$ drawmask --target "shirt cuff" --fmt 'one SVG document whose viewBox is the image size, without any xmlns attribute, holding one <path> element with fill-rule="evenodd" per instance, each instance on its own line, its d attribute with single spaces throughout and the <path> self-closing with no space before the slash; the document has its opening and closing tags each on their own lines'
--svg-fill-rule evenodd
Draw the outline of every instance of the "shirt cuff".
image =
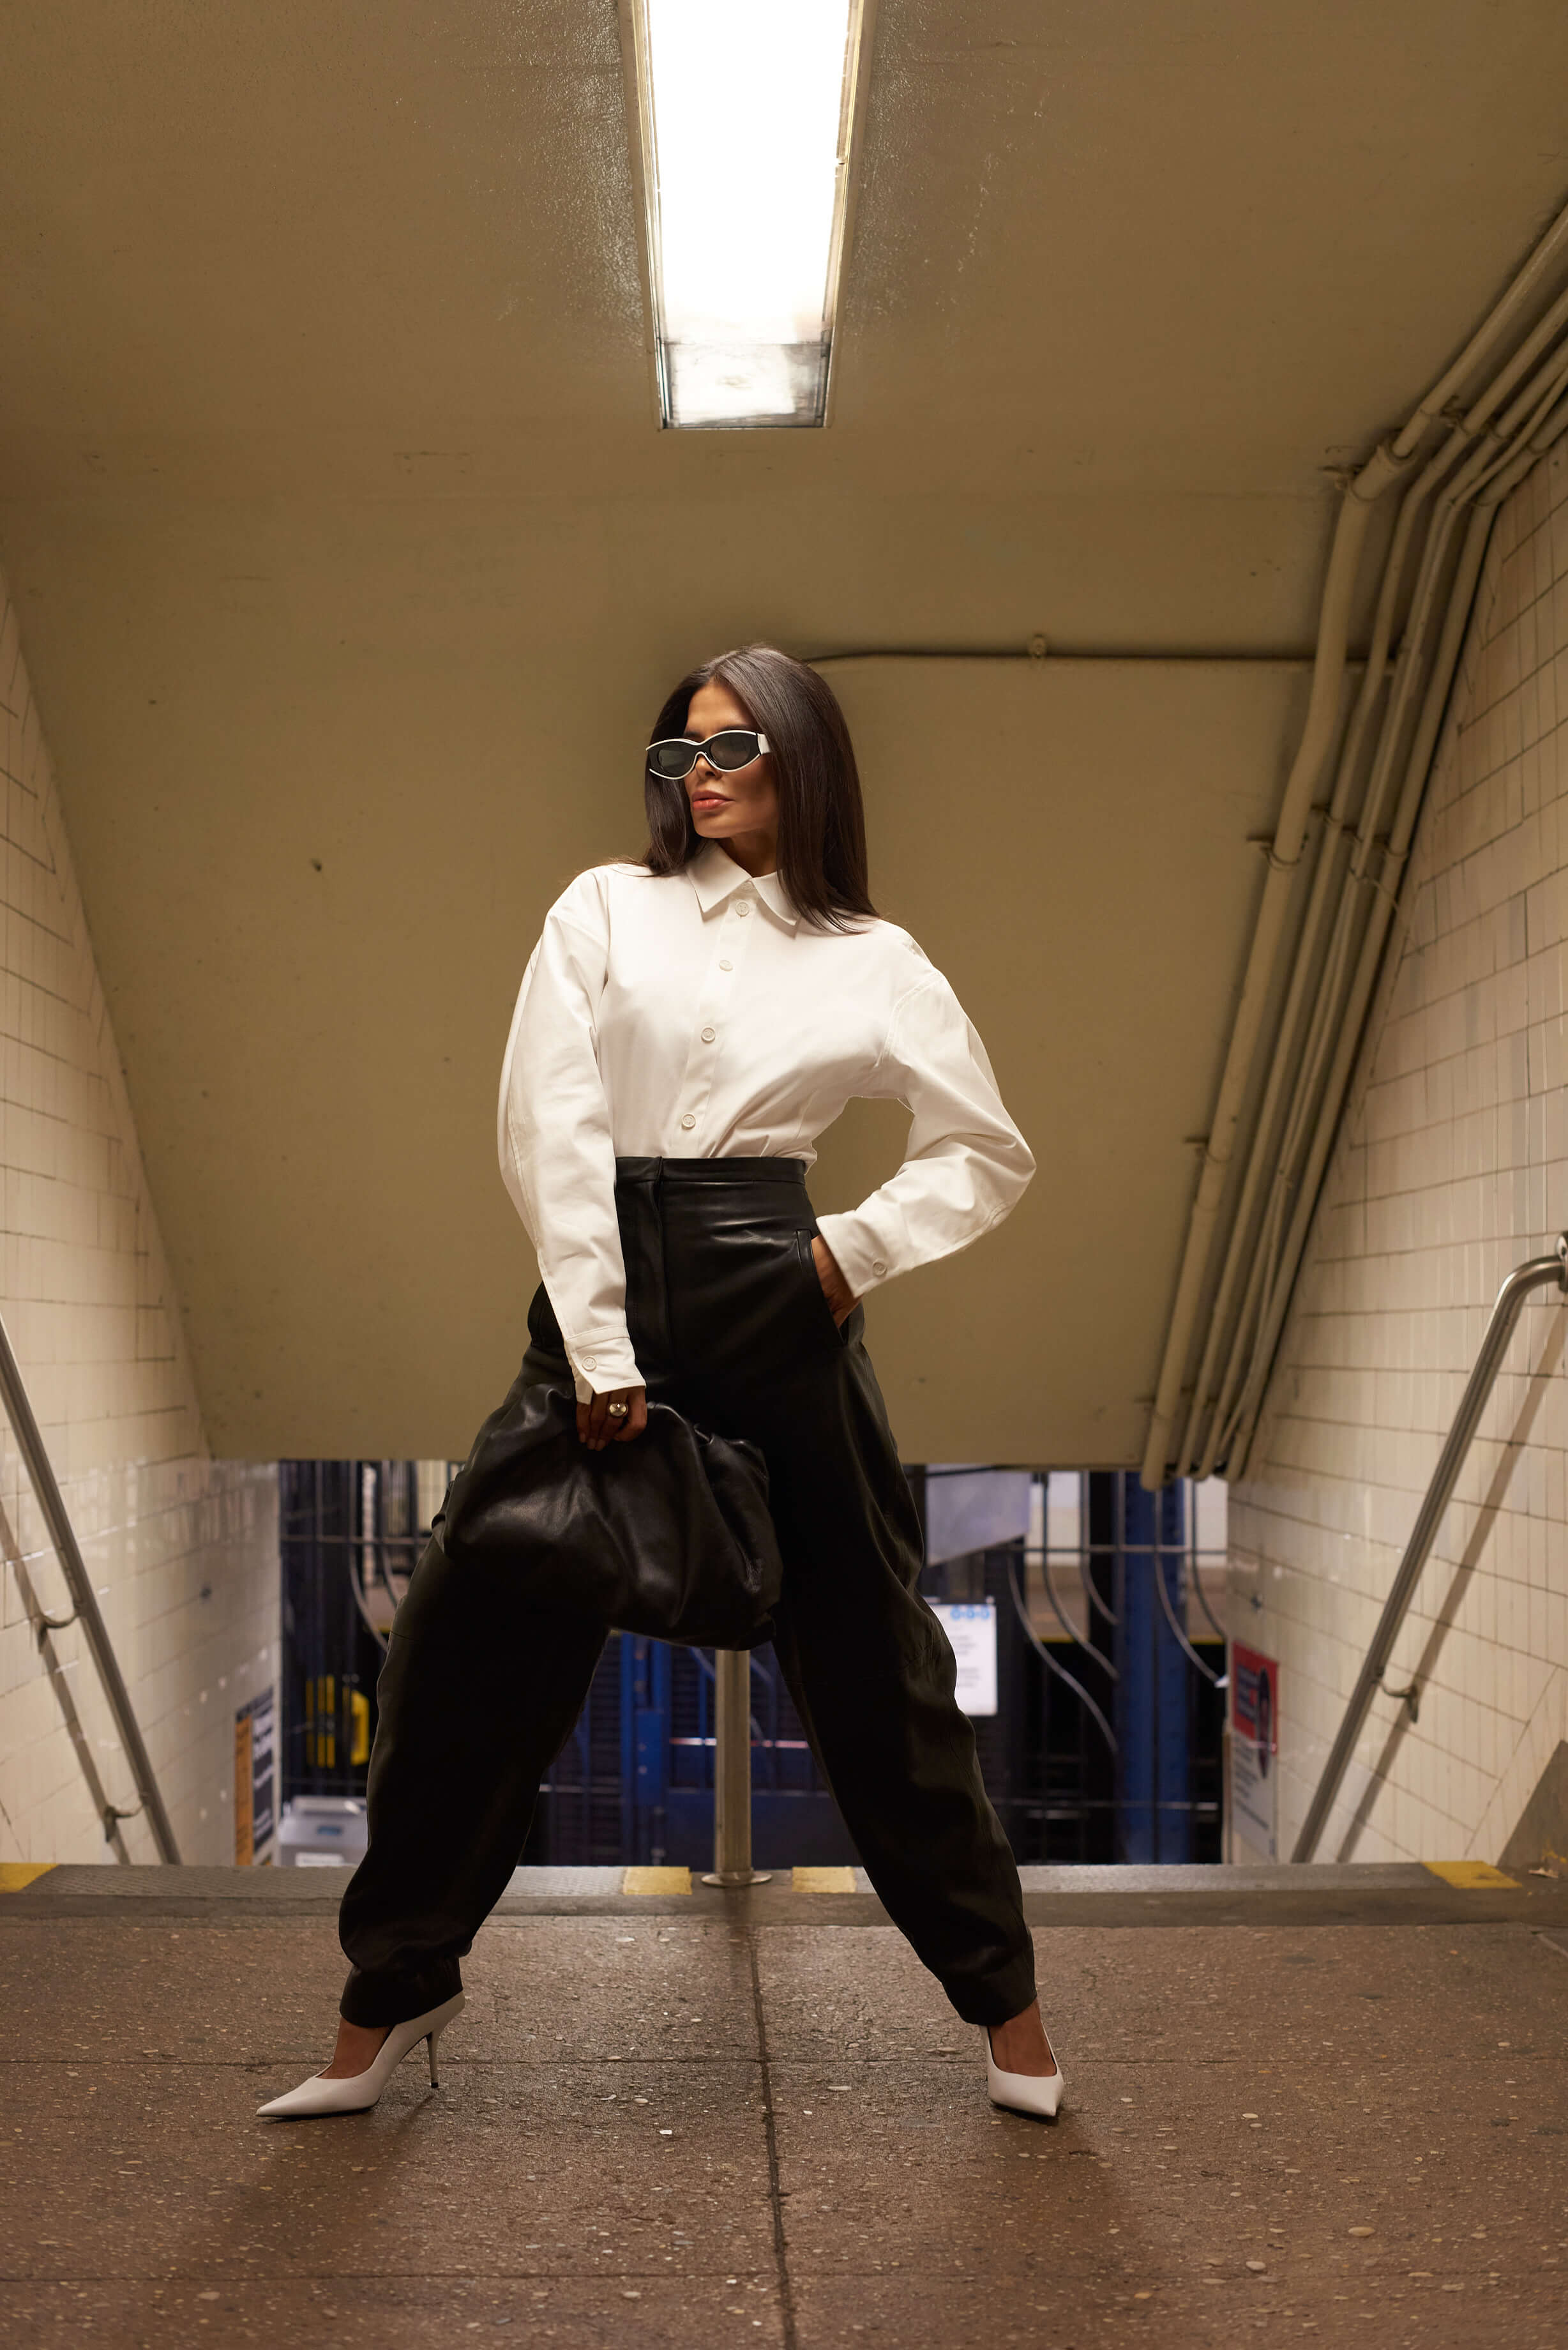
<svg viewBox="0 0 1568 2350">
<path fill-rule="evenodd" d="M 837 1263 L 853 1296 L 863 1297 L 890 1277 L 895 1268 L 878 1251 L 880 1245 L 875 1233 L 867 1230 L 862 1219 L 852 1213 L 838 1213 L 818 1218 L 817 1231 Z"/>
<path fill-rule="evenodd" d="M 588 1339 L 577 1344 L 566 1341 L 566 1349 L 574 1378 L 576 1399 L 585 1404 L 595 1395 L 645 1385 L 625 1330 L 595 1340 Z"/>
</svg>

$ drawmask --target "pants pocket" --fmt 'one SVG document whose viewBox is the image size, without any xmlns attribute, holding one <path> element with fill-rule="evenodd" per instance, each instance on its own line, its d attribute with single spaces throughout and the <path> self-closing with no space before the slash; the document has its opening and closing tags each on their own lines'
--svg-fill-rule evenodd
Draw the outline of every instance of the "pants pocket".
<svg viewBox="0 0 1568 2350">
<path fill-rule="evenodd" d="M 835 1344 L 842 1347 L 846 1343 L 844 1328 L 836 1319 L 821 1284 L 812 1251 L 813 1232 L 800 1231 L 794 1236 L 796 1260 L 815 1305 L 819 1325 L 831 1337 Z"/>
</svg>

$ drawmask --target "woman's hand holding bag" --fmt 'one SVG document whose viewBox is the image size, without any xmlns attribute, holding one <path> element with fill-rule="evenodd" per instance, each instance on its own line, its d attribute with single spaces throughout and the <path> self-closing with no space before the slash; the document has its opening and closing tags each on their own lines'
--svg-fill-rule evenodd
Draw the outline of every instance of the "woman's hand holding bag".
<svg viewBox="0 0 1568 2350">
<path fill-rule="evenodd" d="M 583 1441 L 578 1433 L 584 1408 L 558 1388 L 518 1381 L 483 1430 L 448 1495 L 431 1537 L 456 1571 L 518 1579 L 544 1611 L 588 1609 L 609 1627 L 688 1645 L 747 1649 L 769 1640 L 784 1568 L 768 1506 L 766 1466 L 756 1446 L 709 1434 L 639 1389 L 627 1391 L 646 1417 L 637 1442 Z"/>
<path fill-rule="evenodd" d="M 641 1434 L 647 1427 L 647 1389 L 641 1386 L 594 1395 L 589 1402 L 576 1405 L 576 1425 L 579 1440 L 597 1451 L 609 1441 L 625 1442 Z"/>
</svg>

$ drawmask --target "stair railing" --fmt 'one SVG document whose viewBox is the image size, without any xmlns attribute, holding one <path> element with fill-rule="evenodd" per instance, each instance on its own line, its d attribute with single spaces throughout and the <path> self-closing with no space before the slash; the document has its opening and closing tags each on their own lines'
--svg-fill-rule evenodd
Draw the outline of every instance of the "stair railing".
<svg viewBox="0 0 1568 2350">
<path fill-rule="evenodd" d="M 79 1621 L 140 1799 L 130 1811 L 105 1803 L 103 1823 L 106 1839 L 113 1839 L 119 1823 L 144 1813 L 162 1862 L 177 1865 L 180 1857 L 172 1828 L 109 1635 L 5 1325 L 0 1318 L 0 1401 L 8 1418 L 72 1602 L 72 1614 L 58 1618 L 42 1615 L 36 1620 L 39 1639 Z"/>
<path fill-rule="evenodd" d="M 1352 1758 L 1373 1699 L 1381 1685 L 1420 1576 L 1431 1551 L 1523 1305 L 1533 1290 L 1552 1283 L 1568 1297 L 1568 1235 L 1559 1235 L 1553 1253 L 1521 1263 L 1506 1278 L 1497 1296 L 1478 1356 L 1436 1468 L 1292 1855 L 1293 1862 L 1311 1861 Z M 1414 1708 L 1418 1692 L 1413 1688 L 1397 1693 Z"/>
</svg>

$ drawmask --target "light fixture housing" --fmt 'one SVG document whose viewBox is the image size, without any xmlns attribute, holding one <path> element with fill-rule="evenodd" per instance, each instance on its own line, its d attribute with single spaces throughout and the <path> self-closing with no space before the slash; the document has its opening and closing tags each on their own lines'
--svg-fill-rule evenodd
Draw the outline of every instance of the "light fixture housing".
<svg viewBox="0 0 1568 2350">
<path fill-rule="evenodd" d="M 847 228 L 851 167 L 864 93 L 870 0 L 622 0 L 629 20 L 636 146 L 645 229 L 647 281 L 659 423 L 678 431 L 819 428 L 827 421 L 840 273 Z"/>
</svg>

